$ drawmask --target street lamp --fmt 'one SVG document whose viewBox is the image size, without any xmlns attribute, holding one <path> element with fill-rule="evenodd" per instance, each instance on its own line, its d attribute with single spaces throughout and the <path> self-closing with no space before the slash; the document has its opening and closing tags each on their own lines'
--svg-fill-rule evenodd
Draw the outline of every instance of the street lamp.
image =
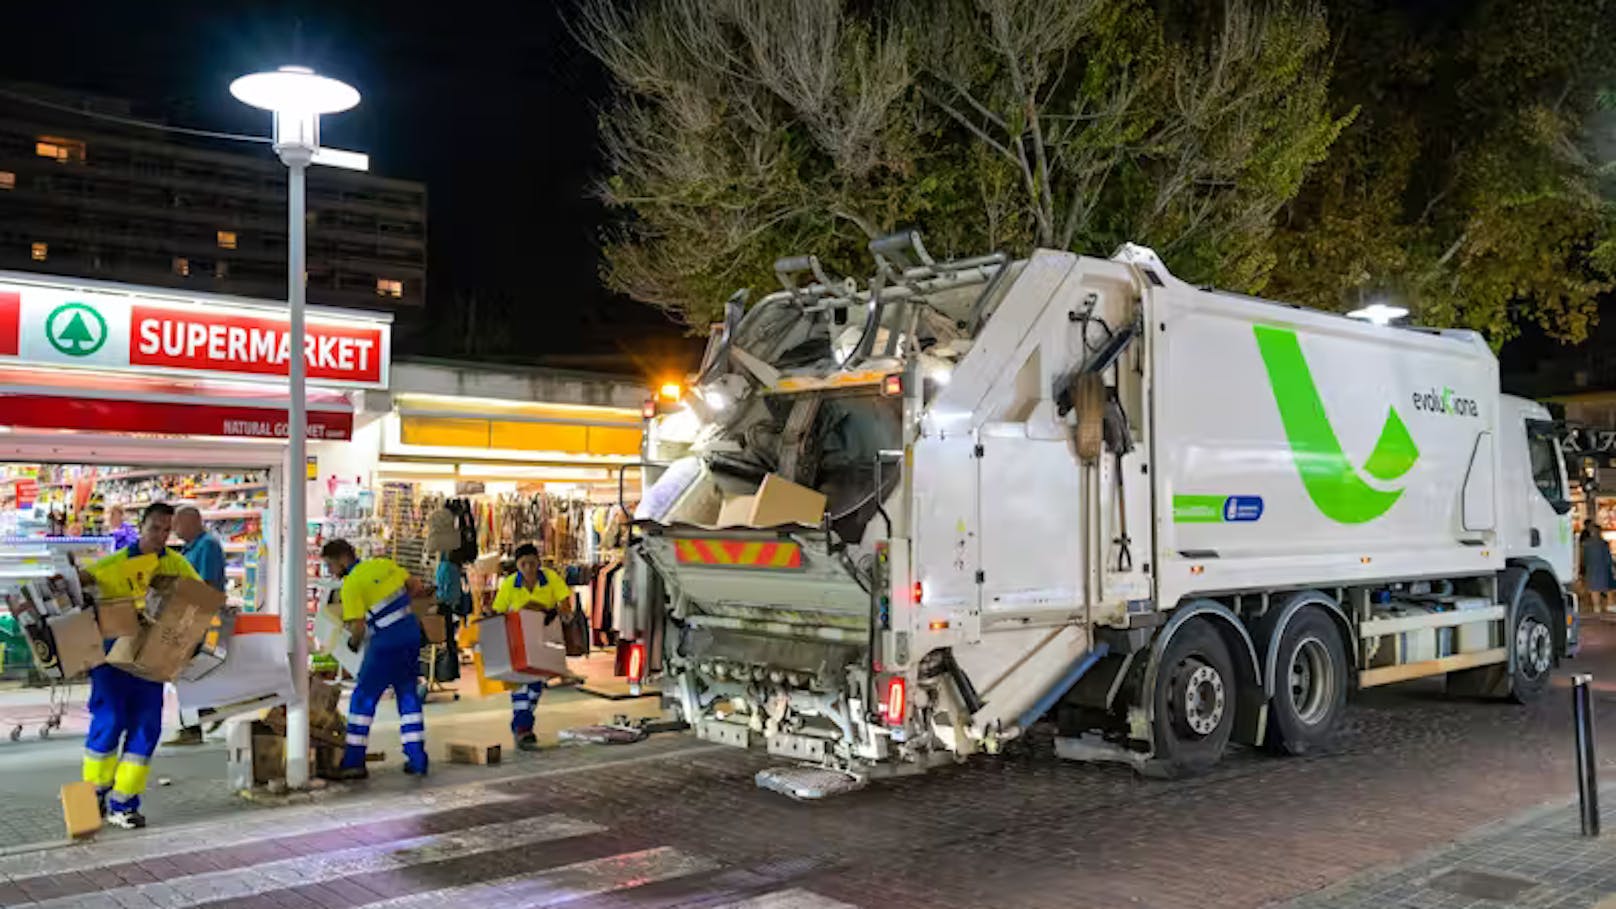
<svg viewBox="0 0 1616 909">
<path fill-rule="evenodd" d="M 288 278 L 289 346 L 288 465 L 285 508 L 284 614 L 295 693 L 287 712 L 286 779 L 289 788 L 306 787 L 309 778 L 308 661 L 306 546 L 307 537 L 305 461 L 307 436 L 305 334 L 306 256 L 305 171 L 311 163 L 361 170 L 369 169 L 365 155 L 319 147 L 319 117 L 353 108 L 361 100 L 357 89 L 303 67 L 285 66 L 273 71 L 242 76 L 230 84 L 230 93 L 245 104 L 273 112 L 273 148 L 289 171 Z"/>
<path fill-rule="evenodd" d="M 1367 321 L 1377 325 L 1385 326 L 1396 320 L 1408 316 L 1409 310 L 1403 307 L 1376 302 L 1366 306 L 1349 312 L 1347 317 Z"/>
</svg>

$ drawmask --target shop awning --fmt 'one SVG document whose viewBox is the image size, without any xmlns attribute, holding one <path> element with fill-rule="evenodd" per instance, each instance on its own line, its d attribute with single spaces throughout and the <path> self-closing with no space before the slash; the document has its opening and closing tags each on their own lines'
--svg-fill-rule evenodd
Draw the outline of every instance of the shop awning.
<svg viewBox="0 0 1616 909">
<path fill-rule="evenodd" d="M 178 381 L 167 378 L 25 368 L 0 368 L 0 425 L 28 428 L 170 435 L 257 438 L 286 438 L 288 401 L 286 388 L 267 384 Z M 342 392 L 312 388 L 307 392 L 308 436 L 311 440 L 348 440 L 353 432 L 353 407 Z"/>
</svg>

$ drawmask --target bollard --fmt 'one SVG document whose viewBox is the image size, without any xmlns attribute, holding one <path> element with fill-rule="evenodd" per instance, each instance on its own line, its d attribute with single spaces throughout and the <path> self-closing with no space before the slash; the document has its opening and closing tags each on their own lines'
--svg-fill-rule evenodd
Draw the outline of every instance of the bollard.
<svg viewBox="0 0 1616 909">
<path fill-rule="evenodd" d="M 1578 674 L 1573 677 L 1574 713 L 1575 734 L 1582 835 L 1592 837 L 1600 836 L 1600 815 L 1598 803 L 1597 770 L 1594 741 L 1590 683 L 1592 678 L 1591 674 Z"/>
</svg>

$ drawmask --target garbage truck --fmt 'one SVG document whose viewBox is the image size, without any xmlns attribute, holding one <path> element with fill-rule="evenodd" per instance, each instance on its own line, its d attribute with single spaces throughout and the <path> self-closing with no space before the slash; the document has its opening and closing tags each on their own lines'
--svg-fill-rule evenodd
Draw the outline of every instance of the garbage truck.
<svg viewBox="0 0 1616 909">
<path fill-rule="evenodd" d="M 620 626 L 635 648 L 634 673 L 659 679 L 664 702 L 702 738 L 785 757 L 784 787 L 798 796 L 820 792 L 826 776 L 858 783 L 994 752 L 1049 721 L 1066 756 L 1125 761 L 1146 774 L 1169 776 L 1206 770 L 1235 742 L 1300 755 L 1328 741 L 1353 690 L 1437 676 L 1453 694 L 1525 701 L 1539 695 L 1574 643 L 1571 504 L 1552 417 L 1540 404 L 1501 393 L 1497 359 L 1478 333 L 1377 323 L 1188 284 L 1174 277 L 1150 249 L 1128 244 L 1109 259 L 1041 249 L 1022 261 L 999 254 L 939 262 L 912 231 L 873 242 L 874 275 L 863 285 L 806 256 L 776 263 L 783 289 L 754 302 L 735 296 L 681 402 L 650 419 L 646 437 L 647 488 L 637 508 Z"/>
</svg>

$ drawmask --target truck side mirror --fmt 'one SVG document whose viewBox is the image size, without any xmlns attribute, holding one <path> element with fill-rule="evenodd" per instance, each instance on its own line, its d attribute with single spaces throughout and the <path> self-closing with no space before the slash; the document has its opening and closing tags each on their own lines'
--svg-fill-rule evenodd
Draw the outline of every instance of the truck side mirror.
<svg viewBox="0 0 1616 909">
<path fill-rule="evenodd" d="M 1548 499 L 1551 507 L 1557 515 L 1566 515 L 1571 509 L 1573 504 L 1569 499 L 1561 498 Z"/>
</svg>

